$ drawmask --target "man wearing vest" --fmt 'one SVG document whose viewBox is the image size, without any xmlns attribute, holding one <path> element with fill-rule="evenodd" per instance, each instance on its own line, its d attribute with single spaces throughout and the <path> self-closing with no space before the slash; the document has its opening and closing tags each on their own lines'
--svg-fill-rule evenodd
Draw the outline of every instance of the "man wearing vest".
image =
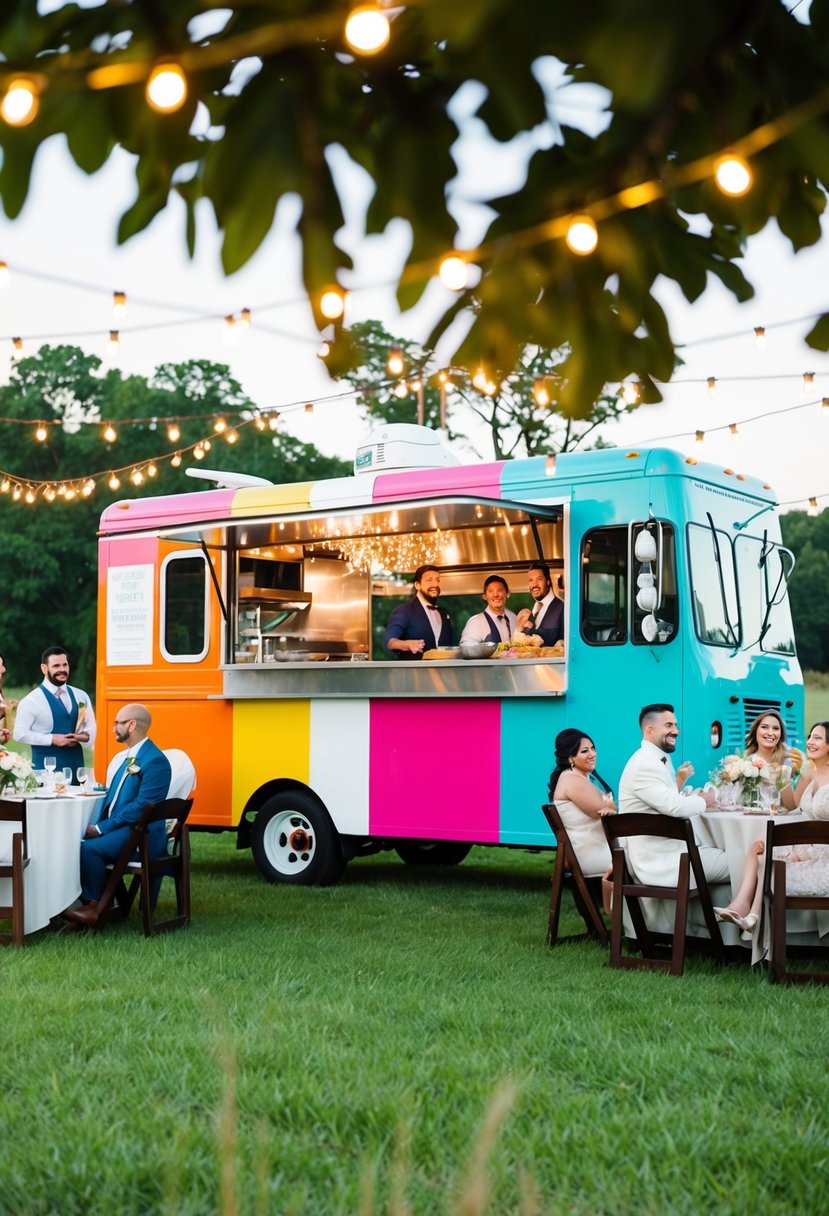
<svg viewBox="0 0 829 1216">
<path fill-rule="evenodd" d="M 542 638 L 543 646 L 553 646 L 563 638 L 563 628 L 564 604 L 562 599 L 557 597 L 553 588 L 550 571 L 546 564 L 535 561 L 528 569 L 528 589 L 534 601 L 532 610 L 523 608 L 517 615 L 519 628 L 529 635 L 537 635 Z"/>
<path fill-rule="evenodd" d="M 31 745 L 33 768 L 43 770 L 45 756 L 55 756 L 57 771 L 68 765 L 72 770 L 72 782 L 76 781 L 77 769 L 84 766 L 83 744 L 93 745 L 96 734 L 96 723 L 91 697 L 84 690 L 68 685 L 70 671 L 66 649 L 51 645 L 42 653 L 41 670 L 45 678 L 40 686 L 22 698 L 18 706 L 13 736 L 15 740 Z"/>
<path fill-rule="evenodd" d="M 62 914 L 69 920 L 87 926 L 94 925 L 98 919 L 97 902 L 107 882 L 107 865 L 118 858 L 132 828 L 148 805 L 167 799 L 171 780 L 171 765 L 164 753 L 147 737 L 151 722 L 150 712 L 144 705 L 132 704 L 123 707 L 117 714 L 114 725 L 115 740 L 127 747 L 110 766 L 111 779 L 98 823 L 89 825 L 80 847 L 81 897 L 85 907 L 68 909 Z M 164 856 L 167 846 L 166 825 L 161 820 L 149 826 L 148 837 L 151 857 Z"/>
</svg>

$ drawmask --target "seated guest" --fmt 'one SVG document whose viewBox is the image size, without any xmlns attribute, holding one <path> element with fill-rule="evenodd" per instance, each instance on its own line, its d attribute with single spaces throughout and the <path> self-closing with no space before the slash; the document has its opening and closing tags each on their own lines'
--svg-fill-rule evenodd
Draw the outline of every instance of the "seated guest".
<svg viewBox="0 0 829 1216">
<path fill-rule="evenodd" d="M 488 607 L 481 612 L 469 618 L 464 627 L 460 640 L 461 644 L 478 642 L 491 641 L 498 643 L 510 641 L 518 626 L 516 615 L 505 606 L 510 591 L 506 580 L 500 575 L 494 574 L 487 577 L 483 586 L 483 598 Z"/>
<path fill-rule="evenodd" d="M 532 609 L 523 609 L 517 614 L 518 628 L 529 635 L 539 635 L 544 646 L 553 646 L 563 638 L 564 620 L 564 601 L 557 597 L 553 588 L 549 569 L 546 564 L 537 561 L 528 568 L 528 589 L 534 601 Z"/>
<path fill-rule="evenodd" d="M 788 765 L 793 774 L 799 774 L 803 763 L 803 753 L 797 748 L 787 747 L 785 724 L 781 715 L 775 710 L 769 710 L 755 717 L 750 726 L 745 741 L 747 759 L 760 758 L 769 769 L 775 779 L 784 765 Z M 790 810 L 795 808 L 795 794 L 790 782 L 781 789 L 781 802 Z"/>
<path fill-rule="evenodd" d="M 610 788 L 596 772 L 596 750 L 592 739 L 579 730 L 568 728 L 558 734 L 555 741 L 555 756 L 556 766 L 549 780 L 549 797 L 556 805 L 579 863 L 586 876 L 605 875 L 611 864 L 611 856 L 601 823 L 601 817 L 617 813 Z"/>
<path fill-rule="evenodd" d="M 67 909 L 63 914 L 67 919 L 85 925 L 94 925 L 98 919 L 97 902 L 107 882 L 107 865 L 117 860 L 132 828 L 148 805 L 167 799 L 171 780 L 171 766 L 166 756 L 147 736 L 152 719 L 146 706 L 131 703 L 119 711 L 114 724 L 115 738 L 127 749 L 115 759 L 120 761 L 114 769 L 99 821 L 87 827 L 85 839 L 80 844 L 81 898 L 85 906 L 78 909 Z M 165 855 L 167 845 L 165 822 L 159 821 L 149 826 L 148 837 L 151 856 L 158 857 Z"/>
<path fill-rule="evenodd" d="M 643 739 L 640 748 L 627 763 L 619 783 L 619 808 L 622 814 L 638 812 L 684 818 L 700 815 L 715 803 L 714 793 L 704 790 L 683 797 L 678 787 L 689 766 L 681 766 L 679 783 L 670 758 L 675 750 L 679 729 L 672 705 L 661 703 L 644 706 L 638 718 Z M 643 836 L 630 838 L 627 848 L 630 864 L 639 882 L 669 886 L 676 881 L 679 855 L 686 849 L 682 842 L 669 839 Z M 725 851 L 699 844 L 698 849 L 706 879 L 711 883 L 727 881 L 730 876 Z"/>
<path fill-rule="evenodd" d="M 801 777 L 794 794 L 794 804 L 808 819 L 829 820 L 829 722 L 819 722 L 812 727 L 805 746 L 811 769 Z M 749 939 L 759 923 L 763 885 L 760 878 L 763 865 L 764 841 L 757 841 L 749 849 L 739 889 L 727 908 L 715 908 L 716 919 L 737 924 Z M 775 856 L 787 860 L 786 889 L 788 894 L 829 895 L 829 847 L 815 844 L 775 850 Z"/>
<path fill-rule="evenodd" d="M 454 638 L 453 626 L 449 614 L 437 604 L 440 593 L 440 573 L 436 566 L 424 565 L 416 570 L 413 581 L 415 593 L 408 602 L 395 608 L 390 617 L 384 636 L 384 647 L 398 659 L 409 660 L 419 660 L 425 650 L 452 645 Z"/>
</svg>

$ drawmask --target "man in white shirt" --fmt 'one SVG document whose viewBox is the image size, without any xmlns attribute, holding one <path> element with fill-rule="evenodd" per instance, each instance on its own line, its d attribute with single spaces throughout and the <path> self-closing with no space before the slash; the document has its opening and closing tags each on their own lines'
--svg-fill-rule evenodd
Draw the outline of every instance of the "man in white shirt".
<svg viewBox="0 0 829 1216">
<path fill-rule="evenodd" d="M 618 802 L 620 814 L 640 812 L 690 818 L 701 814 L 716 801 L 711 791 L 701 791 L 684 796 L 679 792 L 677 778 L 670 757 L 674 753 L 679 730 L 673 707 L 668 704 L 658 703 L 645 706 L 638 717 L 643 738 L 640 748 L 627 763 L 620 780 Z M 679 855 L 686 850 L 682 842 L 652 837 L 631 837 L 626 846 L 630 863 L 639 882 L 669 885 L 676 881 Z M 699 844 L 699 854 L 707 880 L 711 883 L 729 881 L 729 869 L 724 851 Z M 693 771 L 689 764 L 680 767 L 681 779 L 684 770 Z"/>
<path fill-rule="evenodd" d="M 32 751 L 32 762 L 35 769 L 43 769 L 45 756 L 55 756 L 57 770 L 67 766 L 72 768 L 72 781 L 76 780 L 77 768 L 84 765 L 83 744 L 93 745 L 96 735 L 96 724 L 92 700 L 87 692 L 68 683 L 70 671 L 66 649 L 59 646 L 50 646 L 43 652 L 41 666 L 44 679 L 40 686 L 22 698 L 18 706 L 13 735 L 16 741 L 30 744 Z"/>
<path fill-rule="evenodd" d="M 517 615 L 519 629 L 530 635 L 540 635 L 545 646 L 553 646 L 563 638 L 564 624 L 564 607 L 563 600 L 557 597 L 554 591 L 550 571 L 546 563 L 534 562 L 528 569 L 528 589 L 534 601 L 532 609 L 522 609 Z"/>
<path fill-rule="evenodd" d="M 508 584 L 502 576 L 494 574 L 487 577 L 483 586 L 483 598 L 487 606 L 484 611 L 470 617 L 463 629 L 460 641 L 461 645 L 474 642 L 493 641 L 497 643 L 510 641 L 518 626 L 517 616 L 506 607 L 509 590 Z"/>
</svg>

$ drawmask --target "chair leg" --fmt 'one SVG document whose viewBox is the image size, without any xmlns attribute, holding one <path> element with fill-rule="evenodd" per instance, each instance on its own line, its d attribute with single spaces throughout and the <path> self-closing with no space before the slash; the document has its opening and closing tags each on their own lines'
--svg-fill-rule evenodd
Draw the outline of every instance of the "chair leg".
<svg viewBox="0 0 829 1216">
<path fill-rule="evenodd" d="M 609 962 L 611 967 L 620 968 L 624 966 L 622 951 L 623 923 L 623 906 L 624 902 L 622 893 L 623 883 L 624 857 L 620 851 L 615 851 L 613 857 L 612 875 L 613 883 L 613 902 L 611 918 L 610 953 Z"/>
<path fill-rule="evenodd" d="M 558 843 L 556 850 L 556 854 L 552 878 L 547 937 L 547 943 L 552 949 L 557 943 L 565 863 L 563 847 Z"/>
<path fill-rule="evenodd" d="M 770 977 L 773 983 L 785 982 L 786 959 L 785 861 L 779 859 L 772 862 L 773 870 L 773 889 L 770 903 L 771 943 Z"/>
<path fill-rule="evenodd" d="M 677 976 L 682 976 L 684 969 L 689 893 L 690 860 L 687 853 L 683 853 L 679 861 L 677 887 L 676 912 L 673 945 L 671 959 L 670 974 Z"/>
<path fill-rule="evenodd" d="M 13 904 L 12 915 L 12 940 L 17 948 L 22 948 L 24 941 L 24 882 L 22 836 L 16 834 L 13 844 L 13 866 L 12 889 Z"/>
</svg>

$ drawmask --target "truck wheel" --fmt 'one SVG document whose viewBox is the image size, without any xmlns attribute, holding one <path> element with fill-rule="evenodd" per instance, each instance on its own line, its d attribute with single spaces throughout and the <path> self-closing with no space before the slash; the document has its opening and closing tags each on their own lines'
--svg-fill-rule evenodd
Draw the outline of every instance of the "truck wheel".
<svg viewBox="0 0 829 1216">
<path fill-rule="evenodd" d="M 397 846 L 396 851 L 402 860 L 408 865 L 436 865 L 445 866 L 456 865 L 463 861 L 470 851 L 472 846 L 463 842 L 441 841 L 436 842 L 420 841 L 413 841 Z"/>
<path fill-rule="evenodd" d="M 255 863 L 268 882 L 304 885 L 325 885 L 333 883 L 340 877 L 345 865 L 338 836 L 326 810 L 306 792 L 286 790 L 273 796 L 266 801 L 256 815 L 251 828 L 251 847 Z"/>
</svg>

